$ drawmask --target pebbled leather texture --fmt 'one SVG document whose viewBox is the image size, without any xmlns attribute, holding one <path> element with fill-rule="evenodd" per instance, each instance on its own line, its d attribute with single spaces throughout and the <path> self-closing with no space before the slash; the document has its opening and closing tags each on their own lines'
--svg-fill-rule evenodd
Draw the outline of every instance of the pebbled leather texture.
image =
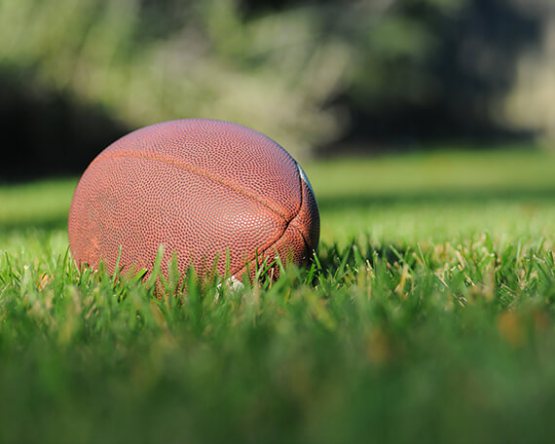
<svg viewBox="0 0 555 444">
<path fill-rule="evenodd" d="M 215 268 L 221 276 L 227 272 L 238 277 L 246 270 L 265 260 L 273 260 L 277 254 L 285 262 L 305 264 L 317 246 L 319 235 L 319 218 L 316 200 L 308 183 L 302 178 L 297 163 L 280 145 L 258 132 L 233 123 L 200 119 L 187 119 L 162 123 L 139 129 L 118 140 L 98 155 L 84 173 L 76 189 L 69 214 L 69 237 L 71 253 L 79 266 L 86 264 L 96 268 L 103 261 L 109 272 L 114 272 L 119 256 L 120 268 L 133 270 L 144 269 L 151 270 L 160 246 L 164 247 L 163 270 L 173 255 L 177 257 L 180 272 L 192 265 L 201 276 Z"/>
</svg>

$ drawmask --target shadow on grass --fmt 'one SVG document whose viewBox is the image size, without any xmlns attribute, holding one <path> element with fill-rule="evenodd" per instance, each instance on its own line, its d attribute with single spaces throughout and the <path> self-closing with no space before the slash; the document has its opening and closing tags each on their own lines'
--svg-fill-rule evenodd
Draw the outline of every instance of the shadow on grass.
<svg viewBox="0 0 555 444">
<path fill-rule="evenodd" d="M 355 193 L 331 197 L 327 196 L 318 198 L 318 203 L 322 212 L 331 211 L 363 210 L 370 207 L 379 207 L 386 208 L 391 206 L 404 205 L 411 207 L 430 205 L 460 205 L 469 204 L 486 205 L 491 202 L 514 203 L 524 205 L 545 204 L 555 204 L 555 187 L 544 187 L 535 189 L 511 188 L 506 188 L 482 190 L 466 190 L 460 189 L 421 191 L 392 193 L 360 194 Z M 33 230 L 49 231 L 67 229 L 67 213 L 61 213 L 50 217 L 38 217 L 34 219 L 23 217 L 5 221 L 0 221 L 0 234 L 9 234 L 17 232 Z"/>
<path fill-rule="evenodd" d="M 322 211 L 335 210 L 362 209 L 372 206 L 378 206 L 385 207 L 397 205 L 407 205 L 412 206 L 416 205 L 465 204 L 485 204 L 497 201 L 505 203 L 532 204 L 540 202 L 545 203 L 551 202 L 555 204 L 555 186 L 538 188 L 517 188 L 479 189 L 468 190 L 462 189 L 396 192 L 388 193 L 353 193 L 345 195 L 318 197 L 318 206 Z"/>
<path fill-rule="evenodd" d="M 67 230 L 67 215 L 61 215 L 56 217 L 33 220 L 28 220 L 12 221 L 0 222 L 0 234 L 3 235 L 32 231 L 44 231 Z"/>
</svg>

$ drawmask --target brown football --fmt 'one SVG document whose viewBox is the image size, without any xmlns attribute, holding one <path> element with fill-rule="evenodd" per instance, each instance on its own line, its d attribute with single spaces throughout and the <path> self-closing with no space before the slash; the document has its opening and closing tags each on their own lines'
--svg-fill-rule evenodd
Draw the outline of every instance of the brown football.
<svg viewBox="0 0 555 444">
<path fill-rule="evenodd" d="M 241 277 L 246 270 L 252 270 L 263 261 L 272 262 L 278 255 L 283 262 L 305 264 L 317 246 L 319 237 L 319 214 L 313 191 L 301 167 L 281 146 L 261 133 L 233 123 L 200 119 L 186 119 L 157 124 L 134 131 L 115 142 L 98 155 L 85 171 L 75 191 L 69 215 L 69 239 L 71 252 L 78 265 L 98 266 L 102 261 L 109 272 L 114 272 L 117 262 L 123 270 L 151 269 L 162 244 L 164 253 L 163 268 L 174 254 L 182 272 L 192 265 L 201 276 L 215 269 L 218 273 Z"/>
</svg>

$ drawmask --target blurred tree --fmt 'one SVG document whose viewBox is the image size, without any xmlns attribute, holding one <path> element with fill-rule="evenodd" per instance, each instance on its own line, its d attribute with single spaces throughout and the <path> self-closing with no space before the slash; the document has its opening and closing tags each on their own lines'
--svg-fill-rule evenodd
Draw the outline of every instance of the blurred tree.
<svg viewBox="0 0 555 444">
<path fill-rule="evenodd" d="M 0 0 L 0 72 L 14 81 L 0 88 L 27 87 L 32 84 L 35 91 L 72 98 L 72 103 L 90 103 L 132 128 L 162 120 L 186 117 L 206 117 L 233 120 L 263 131 L 299 155 L 308 154 L 310 148 L 336 138 L 340 130 L 340 122 L 333 109 L 321 107 L 341 84 L 348 57 L 348 48 L 334 41 L 318 42 L 313 37 L 317 23 L 311 14 L 301 11 L 277 13 L 244 21 L 238 3 L 231 1 L 161 2 L 158 8 L 147 0 L 59 0 L 55 2 L 36 0 Z M 59 144 L 51 140 L 50 152 L 53 160 L 67 161 Z M 28 121 L 22 119 L 17 132 L 29 132 Z M 8 163 L 1 166 L 3 176 L 14 170 Z M 15 81 L 24 74 L 24 82 Z"/>
<path fill-rule="evenodd" d="M 505 98 L 513 91 L 517 66 L 521 57 L 541 44 L 543 32 L 552 14 L 547 14 L 545 7 L 551 0 L 401 0 L 362 0 L 351 2 L 332 1 L 244 0 L 248 13 L 258 15 L 266 11 L 282 10 L 301 4 L 310 9 L 319 20 L 321 38 L 337 37 L 351 48 L 353 54 L 348 76 L 341 93 L 332 103 L 349 111 L 351 125 L 345 140 L 359 140 L 364 147 L 371 141 L 394 143 L 434 138 L 449 139 L 469 138 L 480 141 L 529 137 L 532 132 L 514 126 L 502 118 Z"/>
<path fill-rule="evenodd" d="M 524 5 L 528 11 L 546 18 L 547 22 L 546 30 L 543 34 L 543 43 L 540 48 L 528 52 L 521 58 L 517 71 L 517 81 L 512 93 L 508 97 L 506 103 L 506 111 L 502 117 L 510 124 L 523 128 L 531 128 L 539 132 L 542 136 L 546 147 L 553 150 L 555 146 L 555 22 L 555 3 L 541 0 L 531 0 Z"/>
<path fill-rule="evenodd" d="M 340 34 L 355 43 L 357 63 L 341 100 L 351 110 L 353 123 L 351 135 L 364 139 L 381 139 L 387 141 L 419 140 L 433 138 L 452 139 L 469 138 L 479 141 L 525 137 L 530 134 L 509 126 L 499 118 L 503 100 L 514 86 L 516 67 L 522 54 L 527 50 L 538 46 L 544 23 L 544 17 L 526 13 L 518 3 L 508 0 L 399 0 L 378 2 L 360 2 L 358 7 L 371 12 L 365 14 L 355 9 L 346 10 L 343 20 L 333 20 Z"/>
<path fill-rule="evenodd" d="M 47 0 L 0 0 L 0 90 L 13 99 L 0 102 L 0 113 L 7 116 L 19 96 L 30 112 L 42 112 L 44 100 L 28 101 L 27 89 L 37 96 L 62 98 L 61 102 L 99 111 L 115 124 L 107 128 L 135 127 L 161 120 L 184 117 L 210 117 L 237 121 L 269 134 L 297 155 L 306 155 L 317 146 L 335 146 L 343 134 L 343 143 L 360 141 L 366 149 L 374 142 L 397 143 L 432 138 L 454 139 L 465 137 L 484 139 L 527 136 L 537 127 L 513 124 L 518 119 L 506 120 L 505 103 L 515 87 L 517 68 L 523 55 L 542 46 L 544 32 L 555 12 L 546 6 L 551 0 L 303 0 Z M 52 157 L 66 162 L 64 143 L 73 144 L 78 153 L 84 152 L 80 165 L 92 155 L 79 144 L 56 139 L 54 130 L 47 139 Z M 13 134 L 30 133 L 28 119 L 20 118 L 17 125 L 10 119 Z M 2 174 L 15 170 L 4 163 Z M 78 120 L 68 119 L 68 124 L 81 125 Z M 9 92 L 14 88 L 22 89 L 19 95 Z M 27 144 L 41 143 L 27 138 Z M 64 108 L 52 107 L 52 113 Z"/>
</svg>

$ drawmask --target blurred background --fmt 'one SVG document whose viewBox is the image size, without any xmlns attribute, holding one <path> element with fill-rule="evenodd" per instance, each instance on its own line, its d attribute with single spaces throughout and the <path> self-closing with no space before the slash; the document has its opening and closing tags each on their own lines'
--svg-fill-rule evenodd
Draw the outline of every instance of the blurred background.
<svg viewBox="0 0 555 444">
<path fill-rule="evenodd" d="M 7 181 L 57 175 L 78 175 L 101 149 L 118 137 L 135 128 L 161 120 L 190 117 L 209 117 L 235 121 L 265 132 L 301 159 L 443 148 L 453 145 L 475 149 L 518 146 L 549 148 L 555 134 L 555 3 L 550 0 L 326 0 L 317 1 L 267 0 L 0 0 L 0 119 L 3 136 L 3 158 L 0 164 L 0 180 Z"/>
</svg>

